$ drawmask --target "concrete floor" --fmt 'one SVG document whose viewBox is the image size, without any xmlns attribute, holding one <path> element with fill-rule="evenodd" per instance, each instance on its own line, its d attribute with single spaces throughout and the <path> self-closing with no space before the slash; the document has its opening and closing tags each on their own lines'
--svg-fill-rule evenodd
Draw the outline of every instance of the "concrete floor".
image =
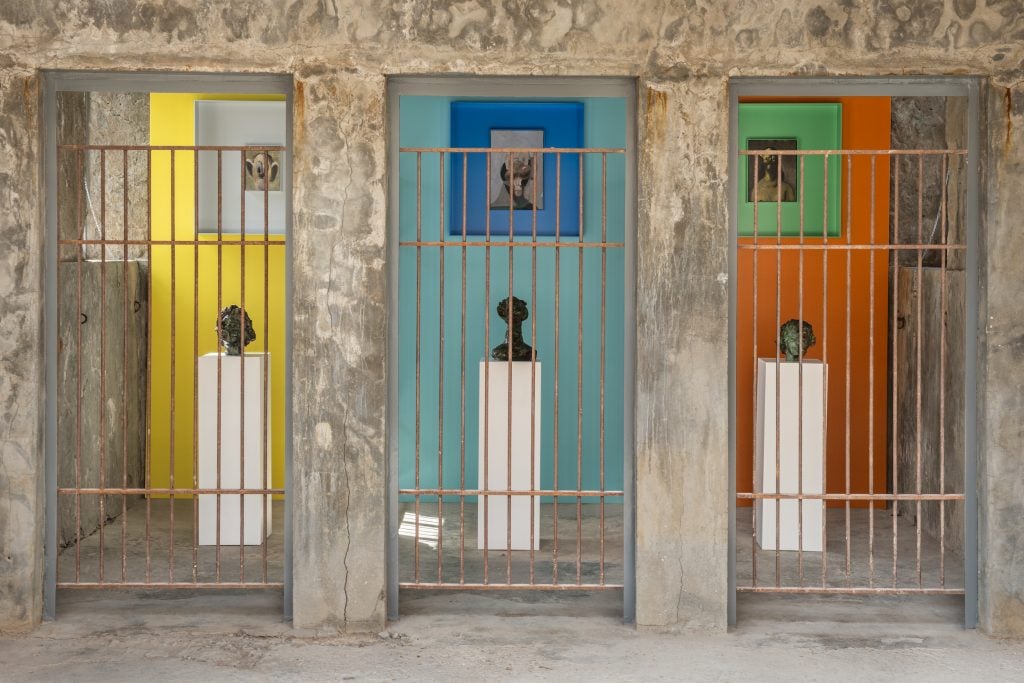
<svg viewBox="0 0 1024 683">
<path fill-rule="evenodd" d="M 272 532 L 266 541 L 266 570 L 264 574 L 264 546 L 246 546 L 210 546 L 199 546 L 193 564 L 194 516 L 192 499 L 175 500 L 173 506 L 173 535 L 171 520 L 171 500 L 154 498 L 149 501 L 148 528 L 147 534 L 147 504 L 145 500 L 135 501 L 126 513 L 104 526 L 102 534 L 97 532 L 82 540 L 77 551 L 73 543 L 58 555 L 58 576 L 60 582 L 97 582 L 100 577 L 100 557 L 102 548 L 103 581 L 116 583 L 169 582 L 209 582 L 280 583 L 283 579 L 284 533 L 284 501 L 272 501 Z"/>
<path fill-rule="evenodd" d="M 262 590 L 241 592 L 198 592 L 62 591 L 60 618 L 27 635 L 0 637 L 1 679 L 15 681 L 126 681 L 149 680 L 210 681 L 466 680 L 470 679 L 551 680 L 847 681 L 1019 680 L 1024 669 L 1024 642 L 997 641 L 956 626 L 958 602 L 944 597 L 891 598 L 762 596 L 740 595 L 740 624 L 731 634 L 680 634 L 643 632 L 621 624 L 618 618 L 580 608 L 577 598 L 559 594 L 556 604 L 525 601 L 509 593 L 421 595 L 411 612 L 379 635 L 353 636 L 297 631 L 281 621 L 280 593 Z"/>
</svg>

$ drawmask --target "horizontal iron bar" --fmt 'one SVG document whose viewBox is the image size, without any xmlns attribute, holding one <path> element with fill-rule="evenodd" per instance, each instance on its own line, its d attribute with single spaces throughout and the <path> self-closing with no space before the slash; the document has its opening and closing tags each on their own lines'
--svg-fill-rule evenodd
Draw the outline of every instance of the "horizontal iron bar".
<svg viewBox="0 0 1024 683">
<path fill-rule="evenodd" d="M 738 244 L 737 248 L 741 250 L 790 251 L 817 251 L 821 250 L 840 251 L 898 251 L 943 250 L 947 251 L 966 250 L 966 245 L 954 244 L 854 244 L 830 242 L 826 244 L 821 242 L 805 243 L 774 243 L 759 241 L 776 239 L 778 235 L 759 236 L 758 243 L 746 242 Z M 799 239 L 799 236 L 782 236 L 786 239 Z M 819 239 L 815 236 L 804 235 L 804 239 L 812 238 Z M 753 239 L 745 235 L 742 239 Z"/>
<path fill-rule="evenodd" d="M 399 489 L 399 494 L 422 495 L 468 496 L 487 495 L 539 496 L 554 495 L 566 497 L 597 496 L 602 497 L 620 497 L 624 495 L 624 491 L 596 491 L 574 490 L 501 490 L 447 489 Z M 497 363 L 501 361 L 493 361 Z"/>
<path fill-rule="evenodd" d="M 755 593 L 779 593 L 822 594 L 828 593 L 837 594 L 878 594 L 909 595 L 913 594 L 926 595 L 964 595 L 964 589 L 948 588 L 904 588 L 882 587 L 786 587 L 764 586 L 737 586 L 736 590 L 740 592 Z"/>
<path fill-rule="evenodd" d="M 58 144 L 57 149 L 69 150 L 146 151 L 248 151 L 252 150 L 275 151 L 287 151 L 286 147 L 278 145 L 256 145 L 238 146 L 194 145 L 190 146 L 180 145 L 161 145 L 157 146 L 147 145 L 101 145 L 79 144 Z"/>
<path fill-rule="evenodd" d="M 884 150 L 850 150 L 842 149 L 792 150 L 772 149 L 771 154 L 785 156 L 801 156 L 816 155 L 821 156 L 825 155 L 832 156 L 893 156 L 912 155 L 916 156 L 927 155 L 945 155 L 949 154 L 966 155 L 967 149 L 944 149 Z M 766 150 L 738 150 L 740 156 L 754 156 L 763 155 Z"/>
<path fill-rule="evenodd" d="M 110 495 L 114 494 L 127 495 L 162 494 L 239 494 L 244 495 L 257 494 L 284 494 L 285 490 L 281 488 L 158 488 L 140 488 L 136 487 L 130 488 L 121 487 L 87 488 L 66 488 L 58 488 L 58 493 L 68 495 Z"/>
<path fill-rule="evenodd" d="M 622 154 L 626 152 L 625 148 L 570 148 L 548 147 L 406 147 L 398 149 L 402 153 L 492 153 L 496 154 L 521 153 L 553 153 L 557 154 L 586 153 L 596 154 L 600 153 L 615 154 Z"/>
<path fill-rule="evenodd" d="M 438 590 L 551 590 L 558 591 L 581 590 L 600 590 L 623 589 L 622 584 L 560 584 L 484 583 L 427 583 L 399 582 L 399 588 Z"/>
<path fill-rule="evenodd" d="M 793 500 L 797 499 L 808 500 L 879 501 L 961 501 L 965 499 L 965 494 L 859 494 L 853 493 L 849 494 L 841 493 L 827 494 L 797 493 L 737 493 L 736 498 L 743 499 Z"/>
<path fill-rule="evenodd" d="M 210 239 L 172 240 L 147 240 L 131 239 L 127 240 L 114 238 L 106 239 L 58 240 L 58 245 L 105 245 L 110 246 L 131 245 L 154 246 L 263 246 L 285 246 L 287 241 L 283 238 L 274 240 L 248 239 L 227 240 L 215 237 Z M 246 232 L 250 234 L 260 234 L 263 229 L 254 229 Z M 119 259 L 107 259 L 108 263 L 114 263 Z M 241 234 L 239 233 L 221 233 L 225 234 Z"/>
<path fill-rule="evenodd" d="M 220 583 L 204 582 L 187 583 L 183 582 L 164 583 L 152 582 L 123 582 L 119 583 L 111 582 L 93 582 L 67 583 L 57 582 L 57 588 L 80 588 L 93 589 L 97 588 L 110 589 L 140 588 L 163 589 L 252 589 L 283 588 L 284 584 L 280 582 L 246 582 L 242 583 L 234 582 L 224 582 Z"/>
<path fill-rule="evenodd" d="M 520 241 L 489 241 L 481 240 L 473 241 L 447 240 L 445 241 L 400 241 L 398 246 L 405 247 L 540 247 L 573 249 L 586 248 L 624 248 L 624 242 L 545 242 L 524 240 Z M 491 231 L 491 236 L 504 236 L 500 227 Z"/>
</svg>

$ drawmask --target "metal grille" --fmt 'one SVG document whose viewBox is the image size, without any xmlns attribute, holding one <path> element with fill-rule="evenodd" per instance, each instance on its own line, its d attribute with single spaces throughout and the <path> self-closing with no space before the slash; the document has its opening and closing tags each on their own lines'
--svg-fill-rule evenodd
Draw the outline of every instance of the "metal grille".
<svg viewBox="0 0 1024 683">
<path fill-rule="evenodd" d="M 201 309 L 237 304 L 240 328 L 250 313 L 259 339 L 250 349 L 269 350 L 271 339 L 286 332 L 271 325 L 271 253 L 286 246 L 284 235 L 271 235 L 267 182 L 262 185 L 263 229 L 246 233 L 246 157 L 263 152 L 286 155 L 285 147 L 57 145 L 58 178 L 57 307 L 58 350 L 57 471 L 58 521 L 57 587 L 68 588 L 282 588 L 282 525 L 279 514 L 284 488 L 272 486 L 270 469 L 271 361 L 266 353 L 242 353 L 238 358 L 220 353 L 217 341 L 229 321 L 200 315 Z M 200 231 L 200 192 L 216 195 L 216 227 Z M 154 305 L 158 298 L 169 317 L 169 334 L 156 351 Z M 182 433 L 187 434 L 190 471 L 184 483 L 180 476 Z M 167 412 L 153 410 L 158 385 L 167 387 Z M 228 196 L 222 180 L 235 172 L 240 180 L 238 195 Z M 211 392 L 202 383 L 202 354 L 217 355 L 208 366 Z M 226 259 L 238 261 L 238 282 L 227 282 Z M 201 158 L 216 164 L 216 179 L 200 175 Z M 234 202 L 241 218 L 229 226 L 224 210 Z M 166 218 L 166 237 L 154 238 L 154 225 Z M 191 167 L 191 184 L 182 186 L 183 164 Z M 278 531 L 268 536 L 263 526 L 273 518 Z M 212 528 L 212 540 L 203 541 L 204 529 Z M 157 196 L 165 198 L 166 206 L 154 207 Z M 237 300 L 227 301 L 228 291 L 238 291 Z M 154 438 L 159 422 L 166 437 Z"/>
<path fill-rule="evenodd" d="M 770 198 L 758 195 L 764 151 L 740 151 L 740 163 L 754 168 L 753 223 L 740 226 L 737 285 L 741 302 L 737 311 L 737 589 L 742 592 L 964 594 L 965 371 L 966 149 L 921 149 L 917 150 L 772 150 L 780 158 L 796 158 L 795 217 L 786 225 L 783 183 L 778 181 Z M 796 362 L 779 361 L 779 328 L 790 319 L 812 321 L 817 343 L 808 349 L 798 347 Z M 840 172 L 841 211 L 829 217 L 829 173 Z M 805 213 L 806 199 L 816 194 L 824 196 L 822 214 Z M 823 177 L 805 181 L 811 159 L 822 161 Z"/>
<path fill-rule="evenodd" d="M 622 183 L 625 149 L 401 147 L 400 183 L 415 195 L 401 209 L 399 338 L 407 340 L 409 353 L 399 359 L 399 431 L 408 437 L 399 445 L 399 587 L 404 588 L 487 589 L 610 589 L 623 587 L 623 519 L 621 467 L 613 468 L 611 452 L 622 453 L 622 445 L 606 438 L 624 411 L 606 411 L 606 388 L 623 382 L 622 361 L 610 357 L 609 340 L 623 339 L 621 294 L 613 306 L 608 293 L 622 292 L 625 206 L 609 207 L 609 175 Z M 531 208 L 490 211 L 494 197 L 489 177 L 472 178 L 473 159 L 480 161 L 485 175 L 495 161 L 525 159 L 555 175 L 543 198 L 536 181 L 523 192 Z M 491 359 L 491 347 L 505 335 L 504 324 L 493 319 L 496 304 L 513 294 L 529 301 L 529 317 L 518 322 L 537 353 L 520 363 Z M 483 210 L 475 214 L 470 201 L 452 201 L 452 191 L 466 199 L 475 187 L 486 193 Z M 545 235 L 541 204 L 555 216 Z M 513 335 L 507 335 L 507 354 L 514 357 Z M 579 230 L 566 228 L 567 208 Z M 513 541 L 514 532 L 525 537 L 525 548 Z"/>
</svg>

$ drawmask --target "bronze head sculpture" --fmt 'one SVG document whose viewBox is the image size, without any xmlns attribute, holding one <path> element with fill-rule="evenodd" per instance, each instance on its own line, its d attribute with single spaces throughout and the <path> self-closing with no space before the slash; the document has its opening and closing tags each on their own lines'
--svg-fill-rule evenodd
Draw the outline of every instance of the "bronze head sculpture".
<svg viewBox="0 0 1024 683">
<path fill-rule="evenodd" d="M 532 347 L 526 344 L 522 335 L 522 324 L 529 316 L 527 303 L 523 300 L 513 296 L 500 301 L 497 306 L 497 313 L 508 325 L 504 341 L 493 348 L 491 355 L 493 359 L 501 361 L 530 361 L 537 355 Z"/>
<path fill-rule="evenodd" d="M 217 330 L 219 343 L 224 349 L 227 355 L 240 356 L 244 347 L 256 339 L 256 335 L 249 314 L 236 305 L 230 305 L 219 312 Z M 244 337 L 243 334 L 243 315 L 244 317 Z"/>
<path fill-rule="evenodd" d="M 810 323 L 794 319 L 790 319 L 780 327 L 779 336 L 779 347 L 786 355 L 786 361 L 796 361 L 805 356 L 808 349 L 816 343 L 816 338 Z"/>
</svg>

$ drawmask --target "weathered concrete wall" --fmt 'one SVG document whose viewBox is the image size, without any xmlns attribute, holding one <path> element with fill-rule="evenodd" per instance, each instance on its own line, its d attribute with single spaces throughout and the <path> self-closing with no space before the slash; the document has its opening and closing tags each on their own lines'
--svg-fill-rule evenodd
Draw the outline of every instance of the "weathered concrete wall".
<svg viewBox="0 0 1024 683">
<path fill-rule="evenodd" d="M 728 411 L 727 360 L 720 342 L 728 337 L 727 234 L 720 220 L 726 213 L 726 184 L 727 92 L 722 79 L 691 78 L 681 83 L 650 81 L 643 83 L 640 135 L 644 141 L 639 162 L 640 178 L 671 178 L 673 182 L 641 183 L 637 268 L 636 468 L 637 486 L 637 624 L 642 626 L 720 629 L 726 620 L 728 513 Z M 704 132 L 696 136 L 691 123 L 699 121 Z M 687 187 L 707 188 L 707 192 L 684 192 Z M 726 457 L 707 457 L 714 452 Z"/>
<path fill-rule="evenodd" d="M 916 268 L 902 268 L 899 272 L 897 315 L 906 323 L 897 333 L 897 407 L 898 415 L 897 480 L 899 493 L 965 493 L 964 389 L 965 351 L 963 330 L 965 325 L 965 272 L 961 270 L 943 273 L 937 268 L 921 268 L 920 279 Z M 946 562 L 959 562 L 963 558 L 964 538 L 964 505 L 958 502 L 930 502 L 902 502 L 899 513 L 909 517 L 934 539 L 942 538 L 948 554 Z M 918 405 L 918 387 L 920 391 L 920 409 Z"/>
<path fill-rule="evenodd" d="M 712 2 L 708 0 L 523 0 L 470 0 L 460 3 L 298 0 L 287 4 L 252 1 L 62 2 L 0 3 L 0 271 L 0 448 L 0 628 L 30 625 L 39 618 L 42 557 L 42 298 L 39 284 L 43 232 L 39 208 L 36 68 L 268 71 L 296 73 L 295 228 L 295 611 L 297 624 L 373 629 L 383 623 L 384 537 L 386 278 L 383 100 L 386 74 L 444 73 L 638 76 L 642 83 L 639 187 L 637 428 L 638 622 L 643 625 L 724 628 L 727 500 L 726 283 L 718 279 L 727 264 L 726 157 L 726 88 L 729 75 L 987 74 L 1008 96 L 992 99 L 986 270 L 988 338 L 984 383 L 983 577 L 984 625 L 994 633 L 1024 633 L 1024 579 L 1013 565 L 1023 542 L 1017 530 L 1022 505 L 1022 321 L 1016 299 L 1022 267 L 1016 191 L 1023 177 L 1024 18 L 1017 4 L 931 0 L 927 2 Z"/>
<path fill-rule="evenodd" d="M 987 222 L 981 251 L 982 285 L 981 328 L 985 333 L 980 345 L 979 390 L 979 505 L 980 623 L 984 629 L 996 635 L 1024 637 L 1024 574 L 1021 570 L 1021 558 L 1024 546 L 1024 457 L 1024 319 L 1021 312 L 1021 283 L 1024 279 L 1024 264 L 1019 256 L 1024 252 L 1024 231 L 1020 231 L 1020 189 L 1024 184 L 1024 82 L 1017 80 L 1011 87 L 991 87 L 982 111 L 987 113 L 987 163 L 983 168 L 983 194 Z"/>
<path fill-rule="evenodd" d="M 43 451 L 43 364 L 41 263 L 43 250 L 38 173 L 38 79 L 31 70 L 15 67 L 9 57 L 0 58 L 0 146 L 0 258 L 0 631 L 26 629 L 39 621 L 42 607 L 44 495 L 42 473 Z"/>
<path fill-rule="evenodd" d="M 293 496 L 295 533 L 294 570 L 294 619 L 297 626 L 366 630 L 379 628 L 385 619 L 385 507 L 384 408 L 387 398 L 385 363 L 387 328 L 385 250 L 385 189 L 384 78 L 335 73 L 313 68 L 301 72 L 295 107 L 295 142 L 294 347 L 294 433 Z"/>
</svg>

